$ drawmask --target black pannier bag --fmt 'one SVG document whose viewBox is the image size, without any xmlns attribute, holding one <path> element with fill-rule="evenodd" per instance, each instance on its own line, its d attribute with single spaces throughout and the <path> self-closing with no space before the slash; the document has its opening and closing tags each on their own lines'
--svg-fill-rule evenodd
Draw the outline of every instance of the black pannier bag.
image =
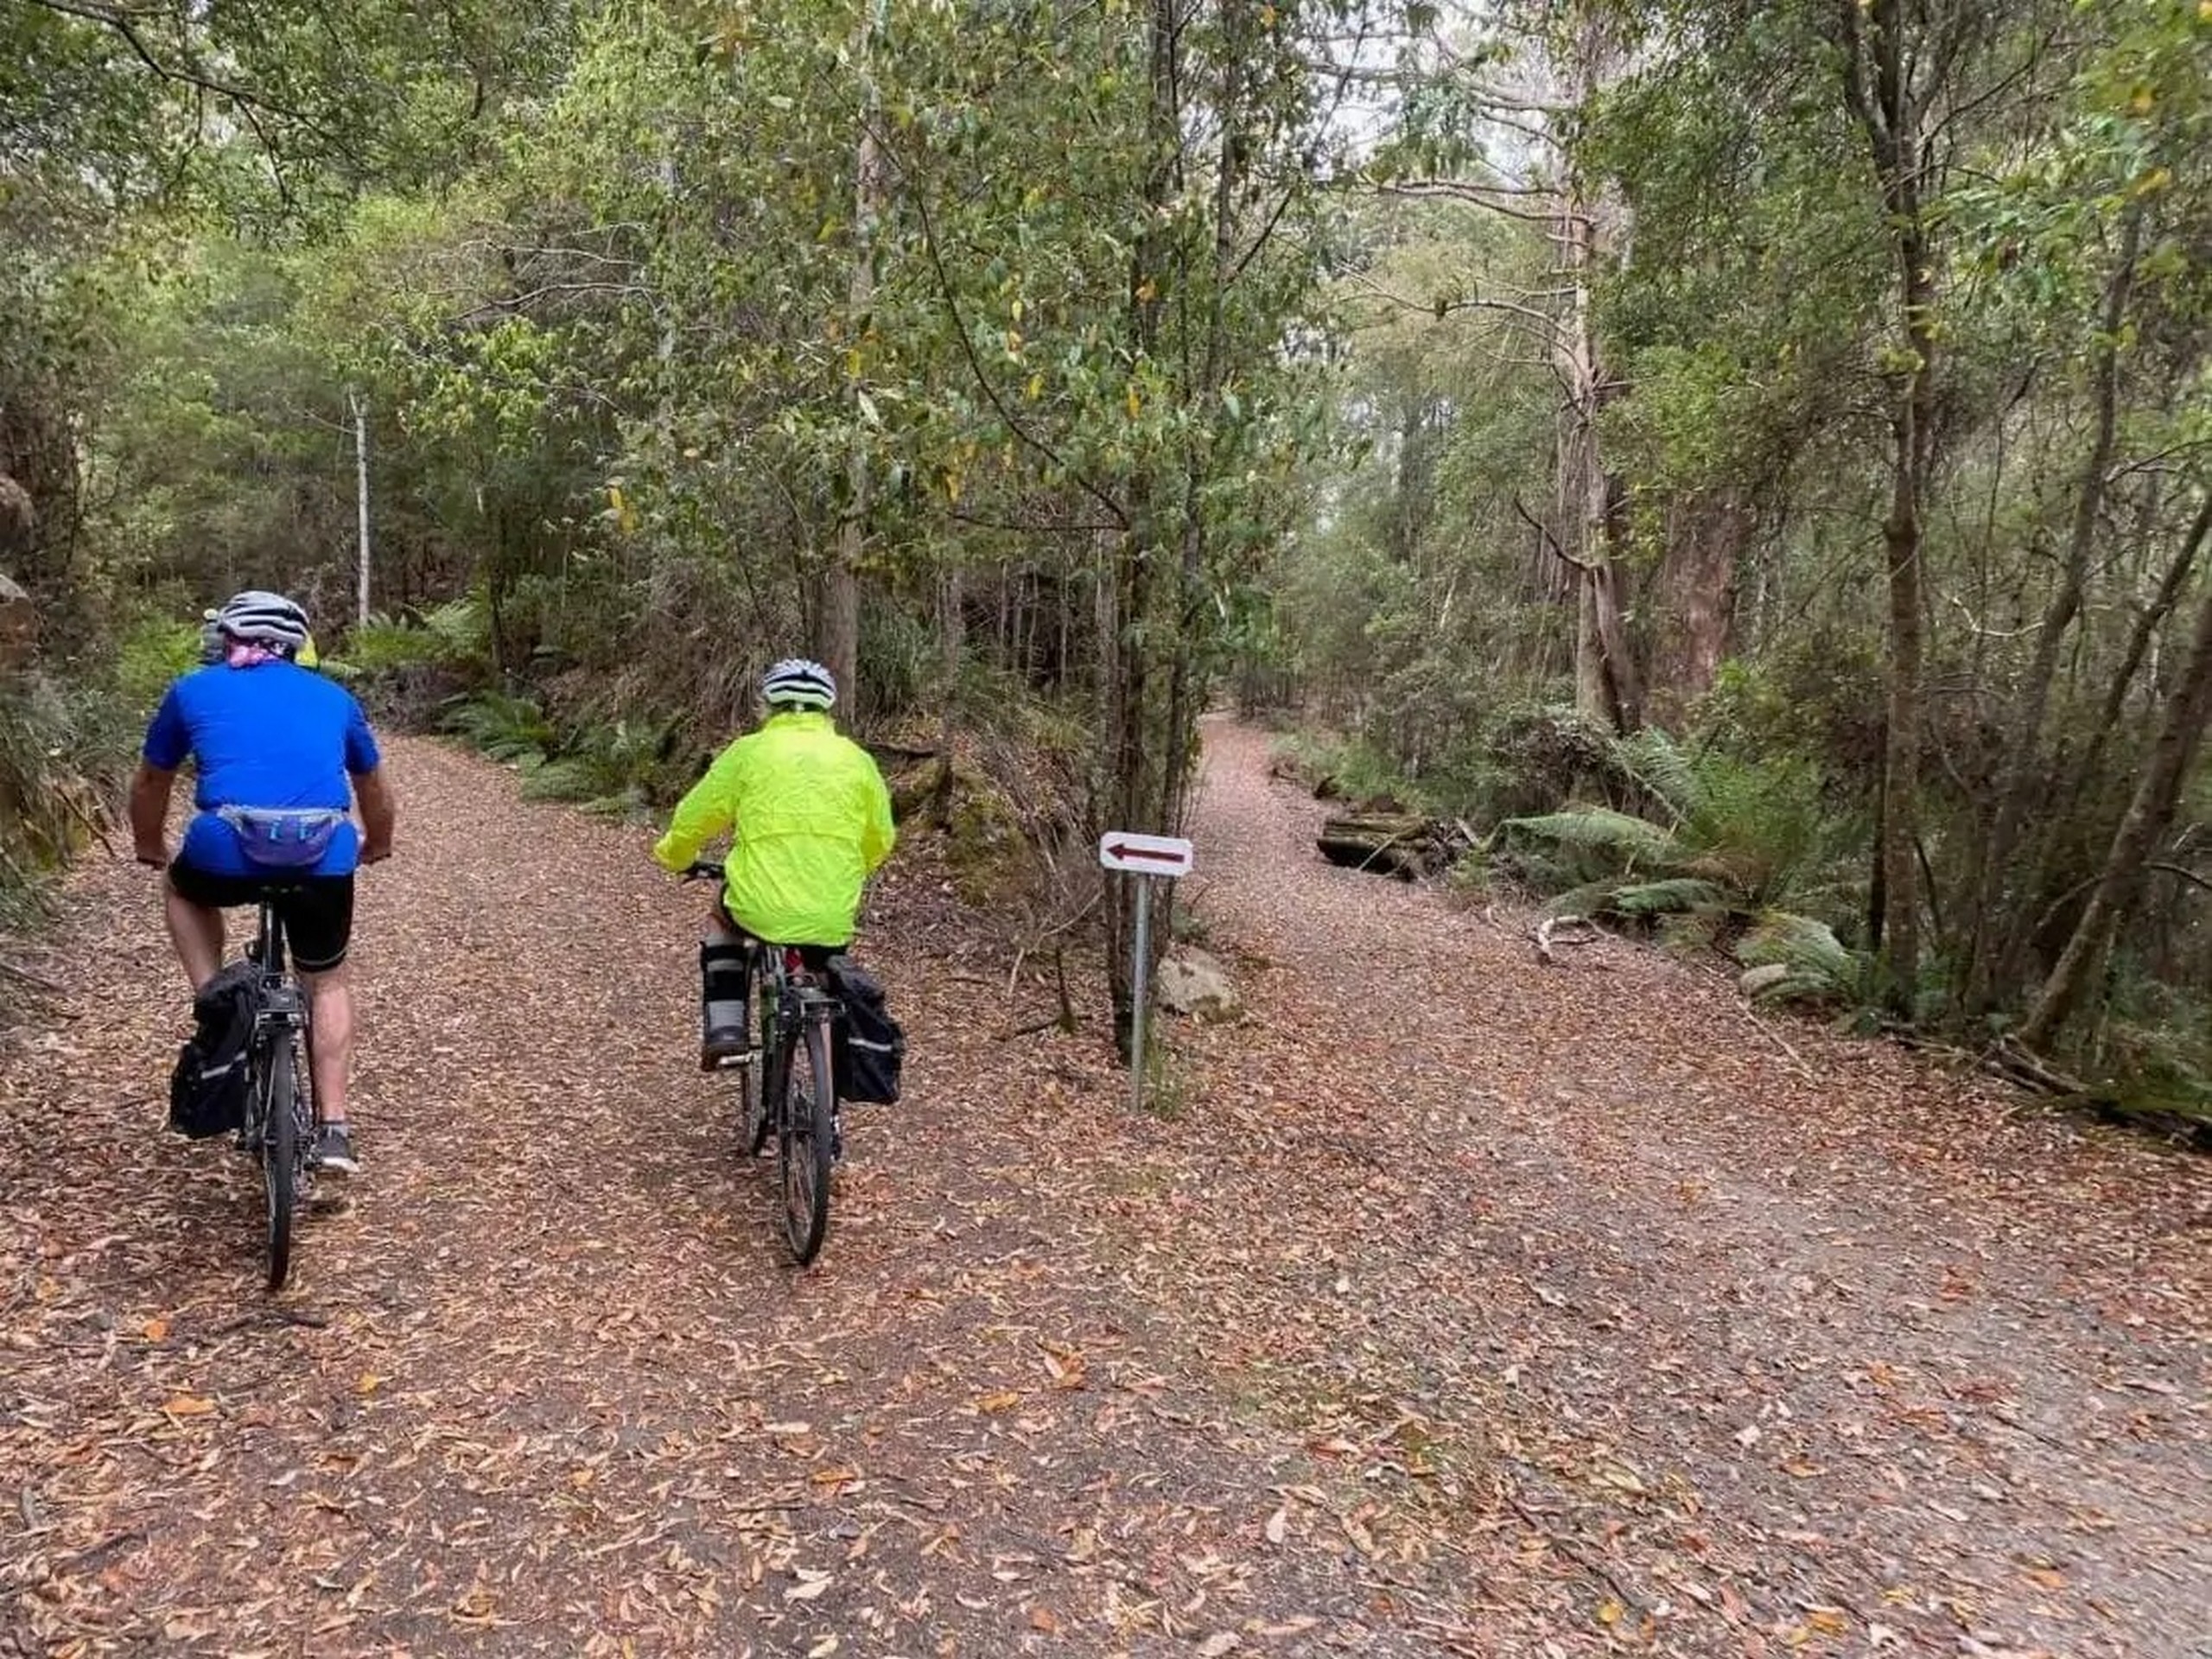
<svg viewBox="0 0 2212 1659">
<path fill-rule="evenodd" d="M 885 988 L 873 973 L 842 954 L 830 959 L 828 969 L 845 1013 L 834 1027 L 832 1062 L 836 1090 L 840 1102 L 893 1103 L 898 1100 L 905 1041 L 902 1029 L 887 1010 Z"/>
<path fill-rule="evenodd" d="M 244 1122 L 249 1083 L 248 1052 L 251 1034 L 256 967 L 242 960 L 223 969 L 194 998 L 194 1037 L 182 1046 L 170 1080 L 169 1127 L 198 1140 L 238 1130 Z"/>
</svg>

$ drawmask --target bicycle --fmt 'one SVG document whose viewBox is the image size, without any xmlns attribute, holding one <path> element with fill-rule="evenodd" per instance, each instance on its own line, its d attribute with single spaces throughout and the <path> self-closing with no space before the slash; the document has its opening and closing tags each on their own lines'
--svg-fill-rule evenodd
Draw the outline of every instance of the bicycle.
<svg viewBox="0 0 2212 1659">
<path fill-rule="evenodd" d="M 744 1061 L 726 1063 L 723 1069 L 741 1071 L 743 1132 L 748 1156 L 758 1157 L 772 1131 L 777 1141 L 777 1177 L 785 1243 L 796 1265 L 804 1267 L 815 1260 L 827 1231 L 832 1168 L 840 1147 L 830 1033 L 842 1007 L 823 976 L 828 949 L 777 944 L 747 936 L 747 1023 L 758 1020 L 759 1046 Z M 686 873 L 685 880 L 723 878 L 720 862 L 696 860 Z"/>
<path fill-rule="evenodd" d="M 311 1076 L 302 1062 L 309 1025 L 307 995 L 287 964 L 285 938 L 276 906 L 286 893 L 270 887 L 259 897 L 257 935 L 247 955 L 257 969 L 252 996 L 252 1029 L 247 1052 L 248 1082 L 245 1107 L 236 1144 L 260 1163 L 264 1187 L 269 1290 L 283 1289 L 289 1273 L 294 1219 L 311 1192 L 315 1124 Z"/>
</svg>

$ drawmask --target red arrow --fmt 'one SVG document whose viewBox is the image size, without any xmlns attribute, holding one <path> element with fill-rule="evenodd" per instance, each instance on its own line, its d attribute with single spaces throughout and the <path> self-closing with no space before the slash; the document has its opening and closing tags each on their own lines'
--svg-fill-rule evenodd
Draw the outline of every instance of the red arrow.
<svg viewBox="0 0 2212 1659">
<path fill-rule="evenodd" d="M 1109 844 L 1106 850 L 1110 855 L 1118 858 L 1142 859 L 1179 865 L 1184 862 L 1184 856 L 1180 853 L 1147 849 L 1133 848 L 1125 843 L 1116 842 Z"/>
</svg>

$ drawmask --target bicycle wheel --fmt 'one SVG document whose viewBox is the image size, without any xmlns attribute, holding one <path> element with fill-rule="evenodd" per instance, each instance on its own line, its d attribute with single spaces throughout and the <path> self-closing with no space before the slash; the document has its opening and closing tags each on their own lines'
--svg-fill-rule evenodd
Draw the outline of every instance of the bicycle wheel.
<svg viewBox="0 0 2212 1659">
<path fill-rule="evenodd" d="M 827 1229 L 833 1150 L 832 1130 L 834 1104 L 827 1021 L 808 1020 L 802 1038 L 791 1041 L 788 1063 L 783 1070 L 782 1109 L 779 1116 L 779 1159 L 786 1243 L 797 1265 L 805 1266 L 817 1255 Z"/>
<path fill-rule="evenodd" d="M 267 1286 L 272 1292 L 282 1288 L 288 1279 L 300 1173 L 304 1153 L 298 1115 L 301 1103 L 294 1044 L 287 1038 L 272 1044 L 265 1056 L 265 1070 L 260 1080 L 263 1133 L 258 1148 L 264 1176 L 269 1270 Z"/>
</svg>

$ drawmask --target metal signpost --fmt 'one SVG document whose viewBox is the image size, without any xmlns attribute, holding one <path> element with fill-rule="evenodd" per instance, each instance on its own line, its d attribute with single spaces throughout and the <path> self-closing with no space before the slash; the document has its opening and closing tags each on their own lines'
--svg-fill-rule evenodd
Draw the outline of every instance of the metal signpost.
<svg viewBox="0 0 2212 1659">
<path fill-rule="evenodd" d="M 1173 880 L 1189 874 L 1193 867 L 1193 845 L 1187 838 L 1110 831 L 1102 837 L 1099 852 L 1102 867 L 1137 876 L 1135 925 L 1132 1051 L 1132 1104 L 1141 1110 L 1146 1051 L 1145 1046 L 1149 975 L 1150 897 L 1153 878 Z"/>
</svg>

